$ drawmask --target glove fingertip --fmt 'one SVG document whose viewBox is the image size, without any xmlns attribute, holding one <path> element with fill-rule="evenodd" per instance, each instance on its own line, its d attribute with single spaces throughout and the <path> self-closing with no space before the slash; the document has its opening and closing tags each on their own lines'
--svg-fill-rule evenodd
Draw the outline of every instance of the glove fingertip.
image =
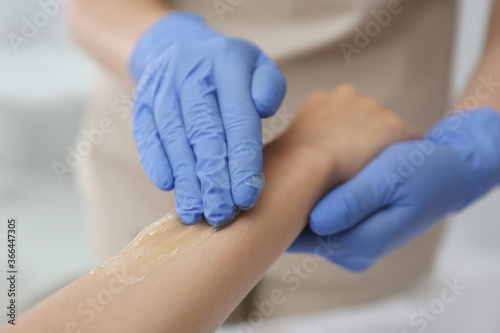
<svg viewBox="0 0 500 333">
<path fill-rule="evenodd" d="M 173 180 L 170 178 L 167 177 L 161 180 L 157 180 L 156 182 L 153 183 L 161 190 L 164 191 L 169 191 L 173 190 L 174 186 Z"/>
<path fill-rule="evenodd" d="M 195 191 L 193 192 L 188 183 L 181 180 L 179 184 L 175 185 L 175 189 L 174 193 L 176 204 L 176 210 L 178 214 L 180 220 L 185 224 L 193 224 L 203 219 L 204 214 L 203 205 L 203 201 L 199 192 Z"/>
<path fill-rule="evenodd" d="M 207 222 L 211 225 L 216 225 L 223 224 L 227 221 L 232 219 L 231 218 L 235 213 L 235 208 L 232 200 L 227 201 L 220 198 L 214 197 L 209 198 L 205 197 L 204 208 L 204 216 Z"/>
<path fill-rule="evenodd" d="M 140 162 L 148 177 L 154 185 L 158 188 L 163 191 L 171 191 L 174 187 L 174 183 L 172 170 L 167 158 L 161 149 L 152 149 L 158 147 L 157 145 L 151 144 L 150 148 L 148 151 L 140 153 Z"/>
<path fill-rule="evenodd" d="M 319 209 L 314 209 L 312 213 L 310 215 L 310 220 L 309 225 L 311 229 L 316 235 L 321 236 L 326 236 L 335 233 L 335 229 L 332 229 L 332 223 L 328 223 L 330 222 L 325 218 L 325 212 L 324 212 Z"/>
<path fill-rule="evenodd" d="M 279 108 L 282 102 L 286 92 L 286 82 L 285 78 L 278 68 L 274 65 L 261 66 L 254 72 L 252 86 L 252 96 L 256 109 L 262 118 L 267 118 L 273 116 Z"/>
<path fill-rule="evenodd" d="M 310 215 L 311 222 L 310 223 L 311 229 L 320 236 L 332 235 L 346 230 L 354 226 L 360 222 L 375 208 L 366 203 L 370 201 L 366 195 L 363 199 L 368 201 L 361 203 L 359 197 L 355 194 L 358 190 L 355 180 L 351 180 L 330 192 L 318 203 Z M 362 192 L 368 194 L 368 190 Z"/>
<path fill-rule="evenodd" d="M 251 209 L 256 203 L 263 189 L 264 185 L 264 178 L 263 174 L 259 174 L 250 177 L 243 181 L 240 185 L 236 187 L 233 193 L 233 197 L 234 203 L 239 209 L 246 210 Z"/>
<path fill-rule="evenodd" d="M 257 189 L 249 186 L 243 186 L 237 189 L 234 197 L 235 205 L 239 208 L 243 210 L 247 210 L 252 208 L 255 204 L 257 202 L 258 196 L 261 193 Z"/>
<path fill-rule="evenodd" d="M 198 222 L 203 218 L 203 214 L 202 212 L 186 210 L 182 209 L 177 206 L 176 209 L 179 219 L 185 224 L 193 224 Z"/>
</svg>

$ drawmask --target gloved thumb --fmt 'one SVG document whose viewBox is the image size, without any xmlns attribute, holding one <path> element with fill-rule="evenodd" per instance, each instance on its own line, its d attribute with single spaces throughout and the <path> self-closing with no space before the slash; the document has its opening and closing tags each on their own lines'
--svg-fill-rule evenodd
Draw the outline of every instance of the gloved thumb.
<svg viewBox="0 0 500 333">
<path fill-rule="evenodd" d="M 351 228 L 385 207 L 389 196 L 387 192 L 389 187 L 385 179 L 382 165 L 371 164 L 354 177 L 330 192 L 320 200 L 310 215 L 310 227 L 314 233 L 320 236 L 332 235 Z"/>
</svg>

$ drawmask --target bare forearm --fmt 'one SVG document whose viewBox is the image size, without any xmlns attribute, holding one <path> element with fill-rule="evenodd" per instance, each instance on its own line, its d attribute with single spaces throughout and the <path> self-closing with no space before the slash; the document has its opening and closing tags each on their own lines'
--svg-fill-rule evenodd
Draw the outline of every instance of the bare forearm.
<svg viewBox="0 0 500 333">
<path fill-rule="evenodd" d="M 460 100 L 455 109 L 474 109 L 478 106 L 484 105 L 492 107 L 500 111 L 500 64 L 498 59 L 500 59 L 500 1 L 496 1 L 493 7 L 490 20 L 489 30 L 484 51 L 481 60 L 478 65 L 467 86 L 462 95 Z"/>
<path fill-rule="evenodd" d="M 109 331 L 132 332 L 205 332 L 214 331 L 258 281 L 278 257 L 292 242 L 306 225 L 308 213 L 324 191 L 326 184 L 332 184 L 330 163 L 305 150 L 287 152 L 270 145 L 266 149 L 264 171 L 268 181 L 259 201 L 251 211 L 242 213 L 232 225 L 212 235 L 197 246 L 147 275 L 145 279 L 136 284 L 122 285 L 113 275 L 101 274 L 87 274 L 36 307 L 20 319 L 15 332 L 39 331 L 64 332 L 67 325 L 72 325 L 84 332 Z M 95 301 L 104 294 L 112 295 L 112 300 L 108 305 Z M 84 309 L 94 312 L 94 316 L 84 316 Z M 81 305 L 90 303 L 93 298 L 95 307 Z M 115 294 L 105 291 L 119 290 Z"/>
<path fill-rule="evenodd" d="M 76 39 L 105 67 L 116 75 L 123 79 L 129 80 L 128 63 L 135 44 L 143 32 L 162 16 L 170 10 L 162 1 L 156 0 L 72 0 L 67 4 L 66 13 L 67 21 Z"/>
</svg>

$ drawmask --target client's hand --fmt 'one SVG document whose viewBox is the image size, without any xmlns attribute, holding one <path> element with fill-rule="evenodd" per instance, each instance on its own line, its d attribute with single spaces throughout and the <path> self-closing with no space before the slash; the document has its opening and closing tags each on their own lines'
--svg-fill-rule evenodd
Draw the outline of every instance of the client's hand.
<svg viewBox="0 0 500 333">
<path fill-rule="evenodd" d="M 331 91 L 316 91 L 311 93 L 301 105 L 293 122 L 286 132 L 270 145 L 274 145 L 304 149 L 316 153 L 316 158 L 310 160 L 312 164 L 327 159 L 331 166 L 333 183 L 327 184 L 332 187 L 351 178 L 357 173 L 385 147 L 396 142 L 419 138 L 419 133 L 415 128 L 407 124 L 397 115 L 391 112 L 374 99 L 362 95 L 351 85 L 342 85 Z"/>
<path fill-rule="evenodd" d="M 393 145 L 387 148 L 352 179 L 332 191 L 317 204 L 310 216 L 310 226 L 295 243 L 291 250 L 311 253 L 317 246 L 317 239 L 321 237 L 323 242 L 339 245 L 336 249 L 327 254 L 329 260 L 352 271 L 360 271 L 365 270 L 386 254 L 416 237 L 448 214 L 462 209 L 500 183 L 500 112 L 487 107 L 482 107 L 474 111 L 456 114 L 437 123 L 428 133 L 425 139 L 406 142 Z"/>
</svg>

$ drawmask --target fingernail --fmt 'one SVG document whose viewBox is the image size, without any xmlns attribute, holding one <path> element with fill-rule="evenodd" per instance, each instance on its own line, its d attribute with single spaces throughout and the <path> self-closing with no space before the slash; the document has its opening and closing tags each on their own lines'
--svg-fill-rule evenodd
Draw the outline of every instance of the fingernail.
<svg viewBox="0 0 500 333">
<path fill-rule="evenodd" d="M 258 198 L 263 189 L 265 181 L 262 173 L 257 175 L 254 175 L 248 178 L 240 185 L 236 187 L 233 199 L 237 207 L 243 210 L 247 210 L 253 207 L 257 201 Z"/>
</svg>

